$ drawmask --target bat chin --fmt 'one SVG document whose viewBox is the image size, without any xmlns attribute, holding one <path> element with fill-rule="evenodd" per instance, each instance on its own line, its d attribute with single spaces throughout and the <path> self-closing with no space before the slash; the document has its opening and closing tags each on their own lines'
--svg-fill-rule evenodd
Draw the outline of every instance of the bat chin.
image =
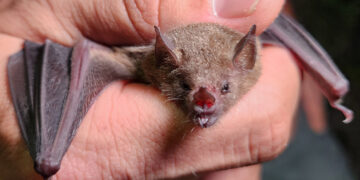
<svg viewBox="0 0 360 180">
<path fill-rule="evenodd" d="M 216 122 L 218 118 L 216 114 L 212 112 L 210 113 L 199 113 L 195 114 L 194 118 L 193 120 L 195 124 L 201 126 L 199 127 L 206 128 L 212 126 Z"/>
</svg>

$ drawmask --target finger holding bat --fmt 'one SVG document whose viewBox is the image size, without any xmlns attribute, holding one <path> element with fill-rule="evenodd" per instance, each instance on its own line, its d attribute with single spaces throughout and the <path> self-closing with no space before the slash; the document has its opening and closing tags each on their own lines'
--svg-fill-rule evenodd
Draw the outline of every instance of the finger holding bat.
<svg viewBox="0 0 360 180">
<path fill-rule="evenodd" d="M 135 177 L 173 177 L 193 171 L 203 171 L 215 169 L 221 167 L 236 166 L 259 162 L 263 160 L 270 159 L 277 155 L 287 142 L 292 117 L 297 100 L 298 90 L 298 75 L 293 63 L 289 63 L 290 56 L 282 50 L 275 48 L 264 52 L 263 59 L 271 55 L 278 58 L 280 62 L 264 63 L 264 73 L 269 75 L 262 75 L 257 86 L 266 87 L 262 93 L 269 96 L 263 97 L 264 101 L 260 105 L 253 101 L 257 98 L 249 92 L 250 99 L 248 100 L 244 97 L 243 103 L 248 102 L 250 106 L 235 105 L 236 109 L 228 113 L 233 115 L 233 121 L 225 121 L 223 125 L 219 124 L 217 130 L 213 128 L 206 131 L 188 131 L 191 135 L 181 139 L 176 138 L 179 134 L 183 135 L 187 128 L 179 128 L 185 131 L 178 132 L 174 127 L 178 127 L 176 119 L 181 119 L 181 115 L 173 117 L 178 114 L 173 105 L 163 104 L 164 100 L 158 93 L 142 85 L 116 83 L 103 92 L 86 117 L 72 146 L 69 150 L 69 155 L 65 156 L 64 164 L 65 168 L 59 172 L 58 177 L 64 177 L 73 173 L 83 172 L 97 165 L 103 166 L 105 161 L 95 160 L 110 157 L 114 160 L 108 171 L 93 171 L 88 174 L 100 177 L 114 170 L 117 174 L 121 175 L 125 172 Z M 116 19 L 117 23 L 129 25 L 122 29 L 106 21 L 87 19 L 81 22 L 78 31 L 72 31 L 72 26 L 67 26 L 72 33 L 67 34 L 66 38 L 60 38 L 59 31 L 53 34 L 39 27 L 31 28 L 30 32 L 34 34 L 41 32 L 47 35 L 33 36 L 36 40 L 41 41 L 48 37 L 63 44 L 72 44 L 83 35 L 107 44 L 132 43 L 145 42 L 155 36 L 154 31 L 146 23 L 132 24 L 122 18 Z M 256 19 L 263 16 L 275 18 L 276 14 L 280 9 L 280 5 L 275 7 L 272 12 L 260 11 L 266 5 L 267 1 L 260 1 L 257 5 L 257 9 L 246 15 L 250 18 L 227 19 L 221 18 L 221 12 L 216 16 L 208 15 L 209 11 L 204 11 L 203 17 L 199 16 L 199 21 L 209 21 L 221 23 L 247 32 Z M 184 24 L 190 22 L 189 17 L 173 16 L 165 16 L 163 12 L 160 24 L 160 29 L 170 29 L 177 25 L 170 22 L 180 22 Z M 186 158 L 182 158 L 177 172 L 171 172 L 171 168 L 164 168 L 174 164 L 174 160 L 178 160 L 185 155 L 198 158 L 197 163 L 192 168 Z M 139 168 L 136 163 L 132 166 L 127 163 L 142 157 L 150 167 L 157 167 L 149 171 Z M 289 76 L 285 78 L 268 69 L 269 67 L 285 67 L 282 72 Z M 187 7 L 187 1 L 180 1 L 186 3 L 179 6 L 169 6 L 165 0 L 161 6 L 172 8 L 160 8 L 161 12 L 176 7 Z M 215 140 L 221 144 L 230 141 L 233 146 L 228 149 L 220 150 L 214 147 L 220 147 Z M 265 112 L 259 113 L 252 111 L 266 102 L 272 105 L 264 108 Z M 83 16 L 75 16 L 80 19 L 92 14 L 92 8 L 97 9 L 97 5 L 79 10 L 90 11 Z M 151 160 L 144 158 L 141 154 L 147 154 L 151 157 L 159 157 L 154 159 L 163 163 L 158 166 Z M 265 18 L 265 20 L 257 23 L 262 30 L 271 20 Z M 206 165 L 203 160 L 214 156 L 215 163 Z M 92 152 L 99 147 L 104 154 L 94 156 Z M 274 83 L 275 79 L 265 77 L 275 77 L 284 80 L 284 84 Z M 232 161 L 234 155 L 245 153 L 249 154 Z M 131 155 L 131 149 L 139 149 L 140 156 L 136 155 Z M 126 1 L 123 8 L 131 9 L 132 5 L 130 1 Z M 173 147 L 175 142 L 181 142 L 179 152 Z M 240 137 L 234 135 L 230 129 L 242 132 Z M 135 12 L 129 14 L 129 18 L 139 18 Z M 96 159 L 87 165 L 83 159 Z M 104 23 L 104 26 L 95 26 L 94 21 Z M 267 139 L 269 133 L 275 133 L 272 140 Z M 78 151 L 75 147 L 87 150 L 84 154 Z M 246 114 L 239 112 L 238 108 L 248 110 Z M 222 163 L 218 160 L 225 156 L 227 160 Z M 66 19 L 61 18 L 61 24 L 67 24 Z M 237 153 L 229 155 L 228 151 L 236 151 Z M 269 97 L 281 97 L 278 101 Z M 93 134 L 92 139 L 87 138 L 89 133 Z M 243 142 L 248 142 L 251 146 L 244 146 Z M 168 135 L 159 137 L 158 132 Z M 27 32 L 19 35 L 25 38 Z M 272 142 L 277 145 L 271 145 L 264 142 Z M 288 90 L 283 85 L 294 88 Z M 276 113 L 284 115 L 277 118 Z M 206 3 L 203 8 L 209 10 Z M 154 143 L 160 146 L 148 146 Z M 222 126 L 231 131 L 224 131 Z M 112 145 L 107 140 L 117 143 Z M 205 152 L 203 156 L 196 153 Z M 107 19 L 100 14 L 99 18 Z M 84 8 L 92 4 L 84 4 Z M 174 17 L 183 21 L 175 21 Z M 110 22 L 114 22 L 112 18 L 108 18 Z M 281 62 L 285 58 L 288 63 Z M 206 149 L 198 149 L 199 145 Z M 72 164 L 76 164 L 76 168 L 72 168 Z M 139 176 L 134 175 L 145 171 Z M 166 17 L 172 20 L 166 22 Z M 259 119 L 266 121 L 261 123 Z M 54 27 L 61 30 L 59 26 Z M 258 106 L 251 106 L 252 103 Z M 241 113 L 235 116 L 236 112 Z M 234 127 L 235 119 L 237 123 Z"/>
</svg>

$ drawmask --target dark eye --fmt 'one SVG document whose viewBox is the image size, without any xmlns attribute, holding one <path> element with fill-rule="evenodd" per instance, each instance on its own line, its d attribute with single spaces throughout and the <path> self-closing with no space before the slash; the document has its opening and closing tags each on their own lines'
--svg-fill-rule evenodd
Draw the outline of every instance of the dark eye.
<svg viewBox="0 0 360 180">
<path fill-rule="evenodd" d="M 227 81 L 226 83 L 224 83 L 221 89 L 221 93 L 224 94 L 228 93 L 230 89 L 229 84 Z"/>
<path fill-rule="evenodd" d="M 190 84 L 185 83 L 187 82 L 183 82 L 182 81 L 181 86 L 185 91 L 190 91 L 191 89 L 189 85 Z"/>
</svg>

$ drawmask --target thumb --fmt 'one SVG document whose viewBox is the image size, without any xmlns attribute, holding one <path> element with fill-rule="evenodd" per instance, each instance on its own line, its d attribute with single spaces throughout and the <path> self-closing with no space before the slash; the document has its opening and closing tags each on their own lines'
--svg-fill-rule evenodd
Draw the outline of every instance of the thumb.
<svg viewBox="0 0 360 180">
<path fill-rule="evenodd" d="M 0 26 L 0 32 L 35 41 L 43 41 L 47 38 L 66 45 L 72 45 L 83 36 L 107 44 L 126 44 L 143 43 L 153 39 L 155 35 L 153 28 L 154 25 L 158 26 L 164 31 L 168 30 L 181 25 L 200 22 L 212 22 L 224 25 L 242 32 L 246 32 L 252 24 L 257 24 L 259 31 L 263 30 L 275 19 L 282 7 L 284 0 L 183 0 L 125 0 L 121 1 L 115 0 L 102 1 L 92 0 L 87 1 L 75 0 L 69 0 L 59 1 L 55 0 L 43 1 L 39 0 L 27 1 L 5 0 L 0 6 L 0 22 L 2 22 L 2 26 Z"/>
</svg>

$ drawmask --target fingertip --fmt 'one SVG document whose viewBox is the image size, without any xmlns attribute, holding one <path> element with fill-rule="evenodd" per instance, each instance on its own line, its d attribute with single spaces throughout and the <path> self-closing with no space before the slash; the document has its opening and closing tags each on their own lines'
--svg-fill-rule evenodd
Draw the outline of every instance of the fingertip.
<svg viewBox="0 0 360 180">
<path fill-rule="evenodd" d="M 264 0 L 258 1 L 252 0 L 253 5 L 247 8 L 247 7 L 243 8 L 242 6 L 237 6 L 240 12 L 246 11 L 248 13 L 241 13 L 237 16 L 229 18 L 230 17 L 223 17 L 219 16 L 214 19 L 217 23 L 225 25 L 229 27 L 237 30 L 241 32 L 247 32 L 251 25 L 256 24 L 258 28 L 257 33 L 258 35 L 267 28 L 275 19 L 279 14 L 284 4 L 284 0 L 275 0 L 277 1 L 269 0 Z"/>
<path fill-rule="evenodd" d="M 180 1 L 162 1 L 159 10 L 159 24 L 165 31 L 183 25 L 202 22 L 209 22 L 221 24 L 241 32 L 247 32 L 251 25 L 256 24 L 258 27 L 258 34 L 260 33 L 270 25 L 278 15 L 281 10 L 285 0 L 260 0 L 262 1 L 254 0 L 232 0 L 228 1 L 214 0 L 201 0 L 197 1 L 187 0 L 182 0 Z"/>
<path fill-rule="evenodd" d="M 321 134 L 325 132 L 327 127 L 326 116 L 326 112 L 324 104 L 324 97 L 321 92 L 321 89 L 317 86 L 315 81 L 311 78 L 309 74 L 305 73 L 304 73 L 301 90 L 302 90 L 301 98 L 303 107 L 306 115 L 306 119 L 308 120 L 309 126 L 315 133 Z"/>
</svg>

